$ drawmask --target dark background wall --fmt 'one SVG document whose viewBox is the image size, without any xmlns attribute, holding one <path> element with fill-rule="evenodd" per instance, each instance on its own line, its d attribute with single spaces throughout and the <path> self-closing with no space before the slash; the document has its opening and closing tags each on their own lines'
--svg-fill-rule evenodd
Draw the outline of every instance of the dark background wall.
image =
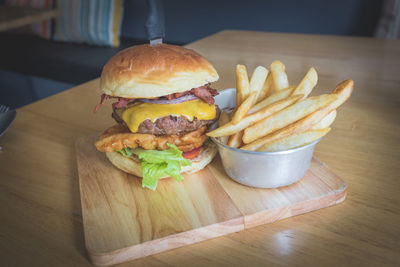
<svg viewBox="0 0 400 267">
<path fill-rule="evenodd" d="M 164 5 L 166 24 L 166 41 L 170 43 L 185 44 L 226 29 L 232 29 L 279 32 L 322 34 L 362 36 L 373 36 L 375 26 L 379 18 L 382 0 L 333 0 L 329 1 L 307 0 L 283 0 L 279 1 L 267 0 L 222 0 L 218 1 L 206 0 L 164 0 Z M 138 44 L 148 42 L 144 26 L 148 10 L 145 0 L 125 0 L 123 19 L 121 33 L 122 39 L 120 48 L 99 47 L 82 44 L 64 43 L 41 39 L 34 36 L 17 35 L 6 32 L 0 33 L 0 103 L 16 108 L 64 90 L 73 86 L 100 76 L 102 66 L 106 63 L 109 58 L 123 48 Z M 0 5 L 6 1 L 0 0 Z"/>
<path fill-rule="evenodd" d="M 200 1 L 194 0 L 165 0 L 164 4 L 166 24 L 166 39 L 173 42 L 180 42 L 184 43 L 191 42 L 225 29 L 235 29 L 280 32 L 325 34 L 338 35 L 373 36 L 374 29 L 379 17 L 382 1 L 376 0 L 332 0 L 328 1 L 314 0 L 249 0 L 245 1 L 241 0 L 204 0 Z M 146 0 L 137 0 L 131 1 L 125 0 L 125 15 L 122 30 L 122 36 L 143 39 L 147 38 L 144 26 L 147 13 Z"/>
</svg>

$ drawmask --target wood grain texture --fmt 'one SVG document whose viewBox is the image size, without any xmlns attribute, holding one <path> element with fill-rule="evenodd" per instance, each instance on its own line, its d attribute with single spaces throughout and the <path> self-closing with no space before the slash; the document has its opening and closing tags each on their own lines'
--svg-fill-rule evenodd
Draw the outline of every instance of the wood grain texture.
<svg viewBox="0 0 400 267">
<path fill-rule="evenodd" d="M 83 223 L 86 245 L 91 261 L 98 266 L 106 266 L 148 256 L 167 250 L 195 243 L 289 217 L 329 206 L 344 201 L 347 185 L 322 163 L 314 158 L 310 169 L 302 180 L 289 186 L 276 189 L 259 189 L 244 186 L 233 181 L 224 172 L 219 157 L 203 170 L 193 174 L 186 174 L 183 183 L 172 179 L 160 180 L 156 191 L 141 188 L 141 179 L 125 173 L 114 167 L 102 153 L 96 150 L 93 144 L 97 137 L 84 137 L 77 140 L 76 148 L 82 205 Z"/>
<path fill-rule="evenodd" d="M 114 167 L 108 160 L 103 153 L 98 152 L 94 146 L 95 137 L 78 139 L 76 147 L 79 174 L 86 245 L 90 256 L 95 265 L 108 265 L 146 256 L 159 252 L 170 249 L 239 231 L 243 229 L 243 217 L 232 201 L 208 169 L 186 176 L 183 182 L 178 182 L 173 179 L 160 180 L 156 191 L 143 189 L 141 185 L 141 179 L 123 172 Z"/>
<path fill-rule="evenodd" d="M 301 180 L 289 186 L 273 189 L 262 189 L 243 186 L 230 179 L 225 173 L 219 158 L 208 167 L 214 172 L 214 176 L 222 185 L 240 211 L 244 216 L 244 228 L 248 228 L 282 219 L 304 213 L 339 203 L 344 200 L 346 192 L 346 184 L 338 177 L 324 164 L 314 157 L 309 170 Z"/>
<path fill-rule="evenodd" d="M 210 60 L 219 72 L 220 80 L 212 86 L 220 90 L 235 86 L 234 68 L 237 63 L 246 64 L 250 73 L 257 64 L 267 66 L 275 59 L 281 60 L 286 66 L 290 84 L 298 83 L 311 65 L 315 67 L 319 76 L 319 81 L 312 95 L 329 92 L 341 80 L 352 78 L 355 82 L 355 89 L 351 98 L 339 110 L 331 132 L 316 146 L 315 155 L 348 184 L 346 201 L 339 205 L 268 224 L 135 260 L 119 266 L 263 266 L 267 265 L 280 266 L 400 266 L 400 260 L 400 146 L 400 41 L 368 38 L 236 31 L 224 31 L 193 43 L 189 47 L 197 50 Z M 97 79 L 19 109 L 15 121 L 4 135 L 0 137 L 0 219 L 2 232 L 0 240 L 0 255 L 3 266 L 91 266 L 85 246 L 75 147 L 77 137 L 97 134 L 112 124 L 110 103 L 106 103 L 96 115 L 91 112 L 100 99 L 99 80 Z"/>
</svg>

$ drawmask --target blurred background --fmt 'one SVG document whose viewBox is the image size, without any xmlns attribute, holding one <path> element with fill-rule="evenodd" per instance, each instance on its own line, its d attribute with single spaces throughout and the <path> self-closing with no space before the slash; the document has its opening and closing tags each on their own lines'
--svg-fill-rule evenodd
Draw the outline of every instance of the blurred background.
<svg viewBox="0 0 400 267">
<path fill-rule="evenodd" d="M 17 108 L 100 76 L 102 67 L 115 53 L 127 47 L 148 42 L 145 26 L 149 9 L 147 0 L 0 0 L 0 104 L 5 104 L 13 108 Z M 360 37 L 399 38 L 399 0 L 340 0 L 332 1 L 304 0 L 300 1 L 292 0 L 273 1 L 269 0 L 226 0 L 214 1 L 210 0 L 194 1 L 164 0 L 163 5 L 166 32 L 164 42 L 181 45 L 189 43 L 226 29 L 250 30 L 257 31 L 354 36 Z M 11 22 L 23 14 L 17 24 Z"/>
</svg>

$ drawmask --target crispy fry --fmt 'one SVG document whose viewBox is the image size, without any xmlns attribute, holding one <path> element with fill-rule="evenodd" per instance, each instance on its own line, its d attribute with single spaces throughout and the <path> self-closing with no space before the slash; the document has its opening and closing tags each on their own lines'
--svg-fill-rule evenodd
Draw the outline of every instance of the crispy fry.
<svg viewBox="0 0 400 267">
<path fill-rule="evenodd" d="M 302 98 L 302 95 L 297 95 L 279 101 L 272 104 L 264 108 L 257 112 L 252 114 L 245 117 L 238 123 L 236 125 L 230 122 L 212 131 L 207 133 L 207 135 L 213 137 L 228 136 L 234 134 L 263 119 L 289 106 L 298 101 Z"/>
<path fill-rule="evenodd" d="M 239 123 L 242 118 L 247 114 L 250 109 L 254 104 L 256 100 L 257 94 L 259 92 L 255 91 L 253 92 L 251 92 L 247 99 L 245 99 L 242 103 L 237 109 L 232 119 L 232 123 L 235 124 Z"/>
<path fill-rule="evenodd" d="M 241 131 L 237 133 L 232 135 L 229 137 L 227 145 L 231 147 L 238 148 L 242 145 L 242 141 L 243 131 Z"/>
<path fill-rule="evenodd" d="M 292 135 L 303 132 L 312 127 L 318 123 L 331 112 L 336 109 L 346 101 L 350 96 L 353 90 L 354 84 L 353 80 L 345 80 L 336 86 L 332 93 L 337 96 L 337 99 L 327 106 L 314 112 L 300 120 L 297 121 L 284 128 L 270 134 L 264 137 L 242 147 L 240 148 L 246 150 L 254 151 L 258 149 L 263 145 L 267 143 L 287 136 Z"/>
<path fill-rule="evenodd" d="M 289 87 L 289 83 L 287 75 L 285 71 L 285 65 L 281 62 L 278 60 L 274 60 L 276 61 L 272 62 L 270 67 L 273 78 L 273 83 L 274 87 L 273 87 L 275 91 L 279 91 L 288 87 Z"/>
<path fill-rule="evenodd" d="M 316 71 L 313 67 L 311 67 L 305 76 L 295 89 L 292 94 L 294 95 L 297 94 L 303 94 L 305 99 L 311 92 L 312 90 L 316 85 L 318 80 L 318 75 Z"/>
<path fill-rule="evenodd" d="M 265 99 L 270 93 L 272 88 L 272 74 L 269 72 L 261 90 L 257 98 L 256 104 L 257 103 L 258 103 Z"/>
<path fill-rule="evenodd" d="M 258 111 L 267 106 L 273 103 L 288 97 L 290 96 L 295 86 L 291 86 L 278 92 L 274 93 L 252 107 L 248 113 L 249 114 L 251 114 Z"/>
<path fill-rule="evenodd" d="M 259 66 L 255 68 L 255 69 L 250 80 L 250 92 L 257 92 L 256 98 L 256 102 L 258 98 L 262 88 L 266 80 L 268 74 L 268 70 L 265 68 L 261 66 Z"/>
<path fill-rule="evenodd" d="M 237 65 L 236 72 L 236 84 L 237 88 L 236 95 L 236 104 L 237 108 L 235 113 L 232 118 L 232 120 L 237 122 L 241 120 L 241 118 L 245 116 L 249 110 L 254 104 L 257 98 L 258 92 L 255 91 L 257 85 L 257 80 L 253 80 L 254 74 L 257 69 L 254 72 L 252 78 L 252 88 L 250 85 L 246 68 L 244 65 Z M 238 147 L 242 145 L 242 138 L 243 132 L 239 132 L 234 135 L 230 136 L 228 140 L 228 145 L 234 147 Z M 250 96 L 250 91 L 254 91 L 254 93 Z M 260 75 L 256 75 L 257 78 Z M 225 141 L 224 139 L 220 141 Z"/>
<path fill-rule="evenodd" d="M 250 86 L 247 71 L 245 66 L 243 65 L 238 64 L 236 67 L 236 105 L 239 106 L 248 96 L 250 92 Z"/>
<path fill-rule="evenodd" d="M 323 107 L 328 105 L 337 99 L 337 96 L 334 94 L 327 94 L 305 99 L 274 114 L 246 129 L 243 136 L 243 142 L 247 144 L 252 142 L 259 138 L 282 128 L 296 121 L 301 119 L 306 116 Z"/>
<path fill-rule="evenodd" d="M 271 142 L 267 143 L 258 149 L 257 151 L 266 151 L 270 152 L 277 151 L 281 151 L 303 146 L 312 142 L 318 139 L 327 134 L 330 130 L 330 128 L 325 128 L 323 129 L 315 130 L 311 130 L 301 133 L 282 138 Z"/>
<path fill-rule="evenodd" d="M 346 80 L 337 85 L 331 94 L 307 98 L 318 82 L 318 74 L 312 66 L 297 86 L 289 86 L 288 76 L 285 71 L 285 66 L 280 60 L 276 60 L 270 64 L 270 73 L 266 68 L 259 66 L 255 69 L 249 82 L 246 66 L 237 65 L 236 70 L 237 95 L 236 100 L 236 111 L 230 114 L 231 121 L 208 133 L 208 136 L 223 138 L 228 138 L 228 145 L 246 150 L 257 151 L 270 151 L 288 149 L 308 143 L 326 134 L 331 129 L 327 128 L 334 122 L 336 115 L 336 109 L 346 101 L 351 95 L 354 85 L 353 80 Z"/>
<path fill-rule="evenodd" d="M 229 124 L 230 119 L 228 113 L 227 113 L 224 111 L 222 111 L 219 118 L 219 128 L 227 124 L 228 122 Z M 226 136 L 224 136 L 220 138 L 220 140 L 223 144 L 227 144 L 228 140 L 228 137 Z"/>
<path fill-rule="evenodd" d="M 337 114 L 336 110 L 333 110 L 320 121 L 317 124 L 310 128 L 311 130 L 315 130 L 327 128 L 333 123 L 335 119 Z"/>
</svg>

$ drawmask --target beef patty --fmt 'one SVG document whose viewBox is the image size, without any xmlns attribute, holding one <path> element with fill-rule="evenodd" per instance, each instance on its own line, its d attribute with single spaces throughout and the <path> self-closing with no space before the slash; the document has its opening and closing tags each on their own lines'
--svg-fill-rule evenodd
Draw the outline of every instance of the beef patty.
<svg viewBox="0 0 400 267">
<path fill-rule="evenodd" d="M 159 135 L 179 135 L 196 130 L 204 126 L 208 126 L 215 122 L 219 117 L 220 110 L 216 105 L 216 118 L 212 120 L 199 120 L 195 118 L 191 121 L 183 116 L 178 117 L 169 115 L 158 119 L 153 123 L 150 119 L 145 120 L 139 125 L 137 133 Z M 122 120 L 115 110 L 114 111 L 111 116 L 120 124 L 126 126 L 125 122 Z"/>
</svg>

